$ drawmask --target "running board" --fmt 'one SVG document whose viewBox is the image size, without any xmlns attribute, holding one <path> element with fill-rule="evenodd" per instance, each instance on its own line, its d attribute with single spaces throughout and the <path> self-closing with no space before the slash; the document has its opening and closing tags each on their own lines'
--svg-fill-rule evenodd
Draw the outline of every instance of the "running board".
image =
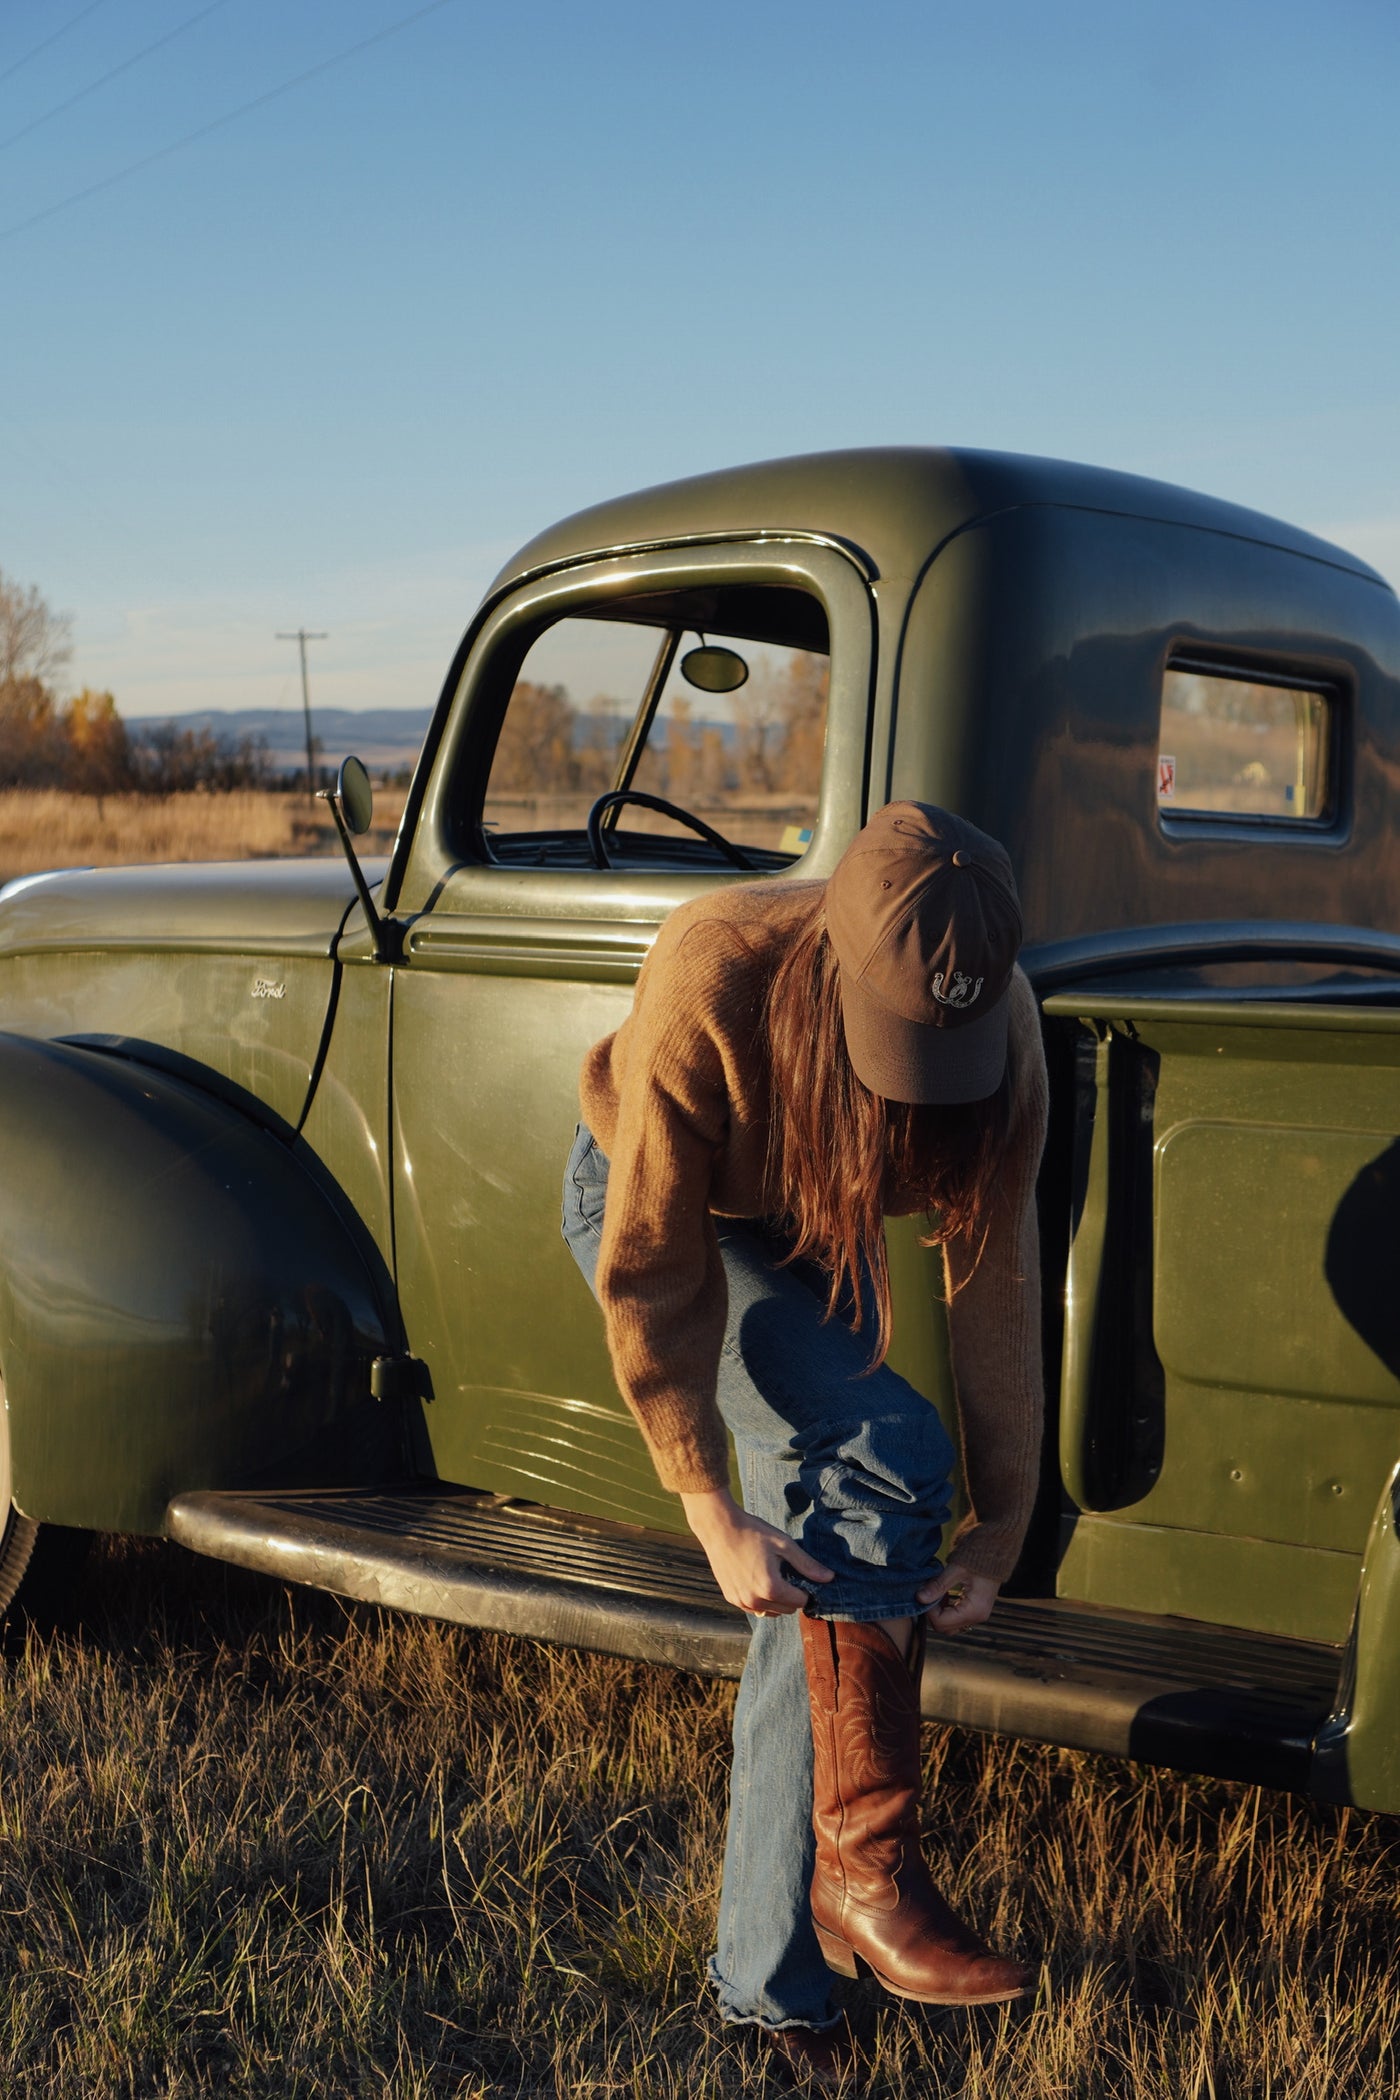
<svg viewBox="0 0 1400 2100">
<path fill-rule="evenodd" d="M 433 1483 L 370 1490 L 184 1494 L 168 1506 L 168 1533 L 196 1552 L 335 1593 L 454 1622 L 729 1677 L 738 1676 L 748 1647 L 748 1622 L 720 1596 L 698 1544 L 687 1538 Z M 931 1638 L 921 1691 L 925 1717 L 1296 1790 L 1307 1790 L 1314 1734 L 1335 1705 L 1341 1653 L 1338 1648 L 1066 1601 L 1003 1598 L 987 1625 L 949 1640 Z"/>
<path fill-rule="evenodd" d="M 930 1636 L 922 1689 L 923 1712 L 990 1732 L 1024 1736 L 1298 1792 L 1309 1791 L 1314 1738 L 1337 1704 L 1343 1649 L 1178 1618 L 1147 1615 L 1066 1600 L 1003 1598 L 985 1625 L 945 1642 Z"/>
<path fill-rule="evenodd" d="M 662 1533 L 436 1483 L 412 1483 L 376 1491 L 198 1492 L 178 1496 L 167 1509 L 168 1534 L 199 1553 L 342 1595 L 474 1627 L 528 1636 L 546 1642 L 675 1665 L 709 1675 L 738 1676 L 747 1650 L 748 1622 L 722 1598 L 699 1546 L 686 1536 Z"/>
</svg>

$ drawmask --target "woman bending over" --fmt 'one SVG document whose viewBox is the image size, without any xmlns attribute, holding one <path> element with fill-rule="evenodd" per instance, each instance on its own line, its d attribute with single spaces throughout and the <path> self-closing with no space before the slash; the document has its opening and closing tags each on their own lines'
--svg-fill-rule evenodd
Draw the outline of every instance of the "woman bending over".
<svg viewBox="0 0 1400 2100">
<path fill-rule="evenodd" d="M 1046 1082 L 1035 1001 L 1017 962 L 1022 918 L 1003 847 L 948 811 L 902 801 L 883 808 L 853 841 L 827 882 L 738 882 L 680 907 L 662 929 L 640 976 L 631 1017 L 584 1061 L 581 1122 L 565 1176 L 565 1237 L 602 1304 L 613 1366 L 665 1486 L 678 1494 L 723 1593 L 755 1622 L 736 1707 L 729 1821 L 712 1981 L 725 2019 L 758 2025 L 779 2054 L 817 2076 L 839 2072 L 850 2052 L 830 1973 L 870 1972 L 893 1994 L 936 2004 L 1004 2001 L 1029 1987 L 1032 1972 L 990 1951 L 938 1896 L 918 1845 L 919 1684 L 927 1625 L 940 1637 L 983 1622 L 1019 1552 L 1036 1485 L 1042 1404 L 1035 1182 L 1045 1129 Z M 892 1330 L 883 1218 L 921 1212 L 943 1253 L 968 1515 L 939 1569 L 954 1453 L 935 1409 L 884 1362 Z M 724 1428 L 733 1436 L 743 1503 L 731 1493 Z"/>
</svg>

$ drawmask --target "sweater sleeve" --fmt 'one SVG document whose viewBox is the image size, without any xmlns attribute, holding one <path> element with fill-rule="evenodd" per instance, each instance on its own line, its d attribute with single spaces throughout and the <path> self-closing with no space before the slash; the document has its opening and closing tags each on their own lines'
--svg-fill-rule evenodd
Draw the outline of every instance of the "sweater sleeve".
<svg viewBox="0 0 1400 2100">
<path fill-rule="evenodd" d="M 699 923 L 674 937 L 664 928 L 639 980 L 632 1016 L 614 1051 L 620 1080 L 597 1283 L 614 1370 L 621 1392 L 639 1422 L 663 1486 L 674 1492 L 707 1491 L 729 1485 L 726 1441 L 716 1402 L 717 1373 L 727 1311 L 727 1286 L 709 1200 L 715 1160 L 729 1125 L 729 1092 L 716 1013 L 727 973 L 716 930 Z"/>
<path fill-rule="evenodd" d="M 1039 1255 L 1035 1192 L 1048 1112 L 1048 1086 L 1035 997 L 1019 969 L 1014 983 L 1011 1034 L 1017 1077 L 1012 1127 L 981 1250 L 964 1235 L 945 1247 L 950 1347 L 962 1436 L 964 1484 L 971 1508 L 955 1538 L 950 1555 L 971 1570 L 1004 1582 L 1018 1557 L 1036 1494 L 1044 1408 Z"/>
</svg>

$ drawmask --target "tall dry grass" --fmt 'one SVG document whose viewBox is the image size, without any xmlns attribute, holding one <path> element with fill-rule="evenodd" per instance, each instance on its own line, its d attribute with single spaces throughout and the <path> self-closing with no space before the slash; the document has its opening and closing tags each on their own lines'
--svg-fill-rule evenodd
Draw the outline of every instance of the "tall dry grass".
<svg viewBox="0 0 1400 2100">
<path fill-rule="evenodd" d="M 0 1681 L 0 2074 L 13 2096 L 268 2096 L 268 2100 L 497 2095 L 702 2100 L 767 2089 L 744 2042 L 715 2023 L 702 1979 L 716 1894 L 732 1690 L 666 1672 L 380 1614 L 198 1562 L 171 1546 L 110 1543 L 89 1563 L 72 1623 L 20 1637 Z M 1400 1827 L 1222 1783 L 1194 1781 L 1088 1756 L 928 1730 L 928 1832 L 952 1893 L 1003 1944 L 1046 1953 L 1041 1993 L 1022 2009 L 932 2013 L 852 1992 L 876 2094 L 1016 2100 L 1376 2100 L 1395 2089 Z"/>
<path fill-rule="evenodd" d="M 0 790 L 0 880 L 49 868 L 333 854 L 340 850 L 326 807 L 299 794 L 249 790 L 220 793 L 181 793 L 165 797 L 138 795 L 89 796 L 55 790 Z M 374 829 L 362 844 L 368 854 L 388 851 L 405 798 L 403 789 L 377 792 Z"/>
</svg>

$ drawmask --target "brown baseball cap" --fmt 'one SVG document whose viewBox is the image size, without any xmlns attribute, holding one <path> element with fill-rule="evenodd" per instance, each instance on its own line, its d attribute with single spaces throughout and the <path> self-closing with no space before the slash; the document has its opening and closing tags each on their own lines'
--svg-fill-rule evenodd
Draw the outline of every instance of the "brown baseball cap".
<svg viewBox="0 0 1400 2100">
<path fill-rule="evenodd" d="M 1011 977 L 1022 938 L 1022 918 L 1009 857 L 997 841 L 947 810 L 901 800 L 882 807 L 851 843 L 828 880 L 825 895 L 826 930 L 838 960 L 847 1048 L 856 1074 L 877 1096 L 910 1103 L 951 1105 L 983 1099 L 996 1091 L 1005 1072 Z"/>
</svg>

